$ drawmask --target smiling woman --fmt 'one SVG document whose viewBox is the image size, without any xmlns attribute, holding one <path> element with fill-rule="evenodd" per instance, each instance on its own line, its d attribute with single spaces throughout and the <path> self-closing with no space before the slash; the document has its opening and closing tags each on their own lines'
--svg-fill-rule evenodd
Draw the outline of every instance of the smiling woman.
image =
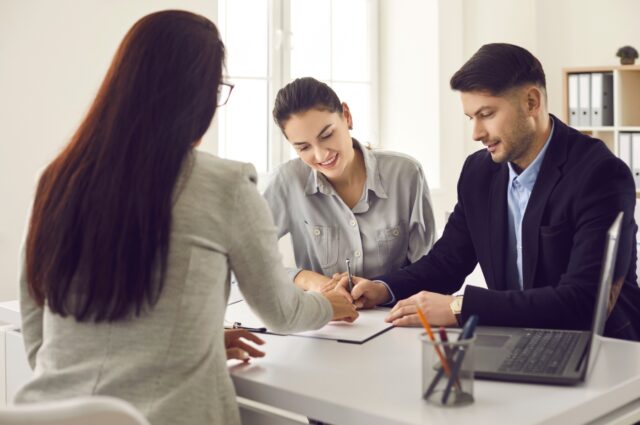
<svg viewBox="0 0 640 425">
<path fill-rule="evenodd" d="M 289 271 L 296 285 L 307 290 L 324 291 L 333 287 L 336 282 L 329 277 L 346 271 L 346 260 L 350 258 L 353 273 L 362 276 L 375 276 L 404 266 L 415 261 L 429 250 L 434 240 L 434 221 L 428 187 L 420 163 L 408 156 L 388 151 L 372 150 L 364 146 L 350 135 L 354 120 L 348 105 L 341 101 L 329 86 L 313 78 L 307 77 L 293 81 L 278 92 L 273 113 L 274 119 L 299 157 L 286 163 L 274 171 L 264 195 L 271 207 L 280 237 L 291 234 L 297 268 Z"/>
</svg>

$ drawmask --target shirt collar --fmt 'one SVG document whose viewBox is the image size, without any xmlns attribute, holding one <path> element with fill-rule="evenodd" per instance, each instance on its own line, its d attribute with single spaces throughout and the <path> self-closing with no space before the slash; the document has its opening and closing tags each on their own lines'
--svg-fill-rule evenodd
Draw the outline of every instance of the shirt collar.
<svg viewBox="0 0 640 425">
<path fill-rule="evenodd" d="M 388 198 L 382 182 L 377 165 L 377 159 L 371 150 L 364 146 L 356 139 L 352 139 L 354 148 L 358 149 L 362 152 L 365 165 L 366 174 L 365 189 L 365 198 L 368 194 L 369 190 L 373 191 L 379 198 Z M 335 193 L 333 187 L 325 176 L 316 170 L 310 169 L 309 174 L 305 188 L 305 194 L 311 195 L 319 192 L 328 195 Z"/>
<path fill-rule="evenodd" d="M 531 191 L 536 181 L 545 155 L 551 139 L 553 135 L 555 125 L 553 119 L 550 119 L 551 123 L 551 130 L 548 138 L 543 146 L 543 147 L 534 160 L 524 171 L 518 175 L 511 162 L 508 162 L 509 172 L 509 182 L 513 182 L 516 178 L 520 184 Z"/>
</svg>

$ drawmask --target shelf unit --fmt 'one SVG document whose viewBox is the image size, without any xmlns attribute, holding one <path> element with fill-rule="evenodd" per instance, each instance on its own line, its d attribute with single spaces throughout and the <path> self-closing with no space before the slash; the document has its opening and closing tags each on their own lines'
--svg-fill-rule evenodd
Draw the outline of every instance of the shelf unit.
<svg viewBox="0 0 640 425">
<path fill-rule="evenodd" d="M 569 123 L 569 114 L 568 91 L 570 74 L 588 73 L 613 72 L 613 125 L 601 127 L 574 127 L 580 131 L 603 141 L 614 154 L 618 155 L 618 141 L 620 132 L 640 132 L 640 65 L 621 65 L 617 66 L 575 67 L 563 68 L 563 101 L 562 118 L 565 123 Z M 636 197 L 640 198 L 640 190 L 636 190 Z"/>
</svg>

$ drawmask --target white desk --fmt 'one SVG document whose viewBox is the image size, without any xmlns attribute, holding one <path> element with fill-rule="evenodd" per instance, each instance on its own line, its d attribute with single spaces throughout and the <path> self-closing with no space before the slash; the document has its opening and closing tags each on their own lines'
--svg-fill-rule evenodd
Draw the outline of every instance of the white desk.
<svg viewBox="0 0 640 425">
<path fill-rule="evenodd" d="M 631 403 L 631 414 L 622 423 L 632 423 L 640 418 L 640 344 L 609 339 L 602 345 L 597 364 L 586 385 L 575 387 L 562 387 L 505 383 L 475 380 L 475 403 L 469 406 L 456 408 L 442 408 L 433 406 L 421 400 L 420 329 L 396 328 L 362 345 L 355 345 L 289 336 L 265 335 L 266 358 L 253 360 L 251 364 L 231 367 L 231 372 L 238 396 L 338 425 L 343 424 L 493 424 L 503 423 L 526 424 L 569 424 L 593 421 Z M 602 423 L 613 420 L 612 415 Z"/>
<path fill-rule="evenodd" d="M 335 424 L 456 424 L 460 423 L 487 424 L 507 423 L 522 424 L 570 424 L 579 423 L 610 424 L 618 418 L 620 424 L 628 424 L 640 420 L 640 344 L 609 339 L 602 345 L 596 368 L 585 386 L 561 387 L 504 383 L 476 380 L 474 390 L 476 401 L 473 405 L 457 408 L 439 408 L 426 403 L 420 398 L 421 376 L 419 329 L 395 328 L 362 345 L 346 344 L 332 341 L 289 336 L 263 335 L 267 357 L 252 360 L 249 365 L 232 366 L 230 370 L 239 397 Z M 27 364 L 20 333 L 8 326 L 0 332 L 0 347 L 6 355 L 6 364 L 0 365 L 0 393 L 10 400 L 14 391 L 32 375 Z M 288 421 L 260 416 L 254 423 L 294 423 Z M 0 310 L 15 316 L 15 304 L 0 303 Z"/>
<path fill-rule="evenodd" d="M 10 301 L 0 302 L 0 323 L 9 324 L 19 328 L 21 323 L 20 310 L 19 301 L 17 300 Z"/>
</svg>

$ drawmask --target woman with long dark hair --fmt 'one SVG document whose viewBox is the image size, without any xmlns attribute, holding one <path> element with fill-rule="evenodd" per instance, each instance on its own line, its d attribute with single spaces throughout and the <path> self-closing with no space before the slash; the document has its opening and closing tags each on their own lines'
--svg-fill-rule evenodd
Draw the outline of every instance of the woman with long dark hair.
<svg viewBox="0 0 640 425">
<path fill-rule="evenodd" d="M 231 87 L 222 82 L 224 48 L 215 25 L 203 17 L 182 11 L 167 11 L 150 14 L 137 22 L 125 36 L 93 103 L 70 143 L 44 171 L 38 184 L 26 241 L 24 268 L 21 278 L 21 307 L 25 345 L 35 377 L 17 394 L 16 402 L 28 402 L 92 394 L 111 395 L 130 401 L 155 424 L 239 424 L 234 392 L 227 370 L 222 324 L 229 291 L 229 274 L 233 269 L 245 299 L 270 328 L 284 332 L 319 328 L 332 319 L 354 319 L 357 314 L 347 298 L 335 292 L 326 294 L 306 293 L 290 285 L 277 251 L 276 232 L 268 207 L 255 188 L 256 172 L 251 165 L 221 159 L 194 150 L 212 121 L 217 105 L 224 103 Z"/>
</svg>

